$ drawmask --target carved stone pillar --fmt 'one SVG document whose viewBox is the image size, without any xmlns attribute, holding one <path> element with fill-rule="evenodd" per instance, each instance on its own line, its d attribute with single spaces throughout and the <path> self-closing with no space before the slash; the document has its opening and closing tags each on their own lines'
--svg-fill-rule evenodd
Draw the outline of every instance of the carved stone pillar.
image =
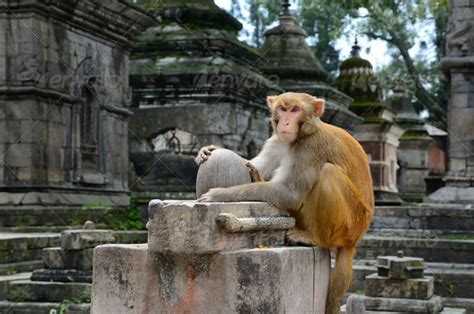
<svg viewBox="0 0 474 314">
<path fill-rule="evenodd" d="M 429 202 L 445 203 L 474 203 L 474 74 L 474 4 L 467 1 L 453 1 L 447 40 L 447 56 L 441 62 L 441 67 L 450 82 L 450 98 L 448 108 L 448 139 L 449 154 L 448 173 L 445 178 L 446 186 L 427 197 Z"/>
</svg>

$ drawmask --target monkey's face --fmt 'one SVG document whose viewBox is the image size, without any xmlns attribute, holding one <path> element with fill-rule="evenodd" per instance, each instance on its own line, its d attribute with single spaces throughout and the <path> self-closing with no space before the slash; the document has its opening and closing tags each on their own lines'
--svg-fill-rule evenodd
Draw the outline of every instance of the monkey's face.
<svg viewBox="0 0 474 314">
<path fill-rule="evenodd" d="M 268 104 L 272 112 L 272 124 L 274 131 L 281 140 L 288 143 L 295 141 L 300 136 L 305 134 L 303 133 L 311 132 L 314 119 L 318 120 L 324 109 L 324 100 L 316 98 L 310 95 L 302 93 L 285 93 L 278 96 L 270 96 L 267 98 Z"/>
<path fill-rule="evenodd" d="M 300 105 L 296 104 L 292 105 L 280 104 L 275 107 L 274 113 L 274 118 L 276 126 L 276 132 L 279 138 L 283 141 L 289 143 L 293 142 L 297 138 L 301 123 L 303 119 L 304 114 L 304 110 Z"/>
</svg>

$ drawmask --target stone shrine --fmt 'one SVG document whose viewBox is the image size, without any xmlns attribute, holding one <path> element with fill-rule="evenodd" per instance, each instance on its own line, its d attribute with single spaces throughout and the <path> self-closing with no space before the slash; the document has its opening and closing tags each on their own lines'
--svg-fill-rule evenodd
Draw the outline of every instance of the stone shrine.
<svg viewBox="0 0 474 314">
<path fill-rule="evenodd" d="M 448 78 L 450 87 L 450 97 L 448 105 L 448 172 L 445 178 L 446 186 L 433 193 L 427 198 L 427 202 L 446 203 L 463 203 L 474 204 L 474 131 L 473 127 L 474 121 L 474 85 L 472 81 L 474 77 L 474 46 L 473 42 L 474 4 L 468 1 L 453 1 L 452 6 L 447 38 L 447 56 L 441 60 L 440 67 Z"/>
<path fill-rule="evenodd" d="M 266 61 L 251 48 L 236 38 L 242 26 L 238 20 L 209 0 L 174 1 L 164 0 L 155 10 L 162 21 L 139 36 L 138 47 L 133 52 L 130 70 L 130 79 L 133 90 L 133 116 L 130 121 L 130 155 L 138 181 L 133 187 L 134 194 L 146 203 L 152 198 L 189 198 L 193 196 L 197 167 L 192 160 L 201 146 L 213 144 L 230 149 L 245 157 L 252 157 L 257 154 L 270 132 L 266 99 L 267 94 L 282 92 L 277 86 L 262 75 L 255 66 Z"/>
<path fill-rule="evenodd" d="M 101 245 L 94 250 L 94 269 L 92 301 L 92 313 L 181 313 L 189 311 L 196 313 L 324 313 L 330 270 L 330 251 L 312 247 L 284 247 L 285 231 L 295 225 L 295 219 L 266 203 L 247 202 L 243 203 L 198 203 L 191 201 L 153 201 L 149 204 L 148 244 L 134 245 Z"/>
<path fill-rule="evenodd" d="M 379 256 L 376 263 L 377 273 L 370 275 L 365 278 L 365 296 L 354 297 L 361 301 L 356 303 L 363 304 L 364 313 L 445 313 L 462 314 L 467 312 L 462 309 L 444 308 L 442 298 L 434 295 L 434 277 L 424 276 L 425 265 L 422 258 L 404 257 L 403 252 L 399 252 L 398 256 Z M 349 306 L 346 312 L 346 307 L 341 308 L 343 313 L 363 313 L 356 311 L 350 311 L 351 306 Z M 354 298 L 350 302 L 354 302 Z"/>
<path fill-rule="evenodd" d="M 323 121 L 350 130 L 356 125 L 362 122 L 362 119 L 348 109 L 353 100 L 345 94 L 339 91 L 330 85 L 331 79 L 329 75 L 317 59 L 306 41 L 307 35 L 305 31 L 296 24 L 295 18 L 290 12 L 289 8 L 290 6 L 289 1 L 283 1 L 283 9 L 279 19 L 279 25 L 265 32 L 265 41 L 259 52 L 269 61 L 259 66 L 259 67 L 268 78 L 278 78 L 279 86 L 288 92 L 303 92 L 317 97 L 326 99 L 326 103 L 325 112 L 322 118 Z"/>
<path fill-rule="evenodd" d="M 399 167 L 397 174 L 397 185 L 402 199 L 408 202 L 422 202 L 427 192 L 427 188 L 425 180 L 430 175 L 430 147 L 435 144 L 434 140 L 429 136 L 425 127 L 425 123 L 419 116 L 415 109 L 413 104 L 410 99 L 406 94 L 401 82 L 397 81 L 392 94 L 388 100 L 388 104 L 391 109 L 396 112 L 395 120 L 405 131 L 401 138 L 397 156 Z"/>
<path fill-rule="evenodd" d="M 0 152 L 2 156 L 0 168 L 0 205 L 28 206 L 35 205 L 47 206 L 60 205 L 81 206 L 89 203 L 124 206 L 129 206 L 128 185 L 128 137 L 127 118 L 131 115 L 130 106 L 128 76 L 129 49 L 133 46 L 133 37 L 153 22 L 153 18 L 137 7 L 122 0 L 107 1 L 103 4 L 90 0 L 72 1 L 18 0 L 0 4 Z"/>
<path fill-rule="evenodd" d="M 354 99 L 349 109 L 358 115 L 364 118 L 364 122 L 354 128 L 353 134 L 362 146 L 368 155 L 370 164 L 374 187 L 375 201 L 376 205 L 396 205 L 401 203 L 397 186 L 397 149 L 399 145 L 399 140 L 404 131 L 394 120 L 396 114 L 384 102 L 382 98 L 382 89 L 377 78 L 374 74 L 372 64 L 367 60 L 360 57 L 360 47 L 356 41 L 352 48 L 351 57 L 340 64 L 340 75 L 336 81 L 338 89 Z"/>
</svg>

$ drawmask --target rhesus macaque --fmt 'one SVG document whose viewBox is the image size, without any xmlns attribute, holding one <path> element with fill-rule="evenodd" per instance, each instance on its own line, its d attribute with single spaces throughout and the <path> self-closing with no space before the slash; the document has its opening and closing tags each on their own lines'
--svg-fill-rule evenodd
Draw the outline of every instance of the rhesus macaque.
<svg viewBox="0 0 474 314">
<path fill-rule="evenodd" d="M 309 240 L 321 248 L 337 248 L 336 262 L 331 281 L 326 306 L 326 313 L 339 313 L 339 301 L 350 286 L 352 277 L 352 265 L 357 243 L 361 240 L 367 229 L 374 213 L 374 205 L 372 181 L 367 156 L 360 144 L 348 133 L 342 129 L 322 122 L 320 118 L 324 110 L 324 100 L 301 93 L 285 93 L 278 96 L 268 97 L 267 101 L 272 113 L 273 135 L 265 144 L 260 154 L 247 165 L 251 171 L 257 171 L 265 181 L 257 182 L 226 188 L 215 188 L 198 198 L 203 202 L 256 201 L 265 201 L 281 209 L 288 210 L 296 219 L 296 229 L 287 235 L 296 242 L 305 242 Z M 216 147 L 202 148 L 196 159 L 197 163 L 203 163 Z M 253 174 L 254 181 L 262 180 Z"/>
</svg>

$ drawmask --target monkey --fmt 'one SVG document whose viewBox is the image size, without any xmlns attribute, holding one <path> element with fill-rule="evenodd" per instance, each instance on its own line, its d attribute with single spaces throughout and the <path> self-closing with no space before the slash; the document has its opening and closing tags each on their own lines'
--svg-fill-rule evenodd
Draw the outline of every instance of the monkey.
<svg viewBox="0 0 474 314">
<path fill-rule="evenodd" d="M 324 111 L 325 100 L 303 93 L 285 93 L 280 95 L 267 97 L 267 103 L 270 110 L 273 134 L 265 143 L 260 153 L 247 164 L 250 172 L 253 168 L 258 171 L 257 182 L 225 188 L 213 188 L 201 196 L 198 201 L 205 202 L 264 201 L 289 212 L 296 220 L 296 228 L 288 236 L 298 242 L 309 242 L 320 247 L 337 250 L 335 266 L 331 279 L 326 304 L 326 314 L 339 313 L 339 302 L 352 282 L 352 264 L 357 245 L 366 232 L 374 214 L 374 200 L 372 179 L 367 155 L 360 144 L 346 131 L 338 127 L 323 122 L 320 118 Z M 196 162 L 204 162 L 215 147 L 205 148 L 197 155 Z"/>
</svg>

